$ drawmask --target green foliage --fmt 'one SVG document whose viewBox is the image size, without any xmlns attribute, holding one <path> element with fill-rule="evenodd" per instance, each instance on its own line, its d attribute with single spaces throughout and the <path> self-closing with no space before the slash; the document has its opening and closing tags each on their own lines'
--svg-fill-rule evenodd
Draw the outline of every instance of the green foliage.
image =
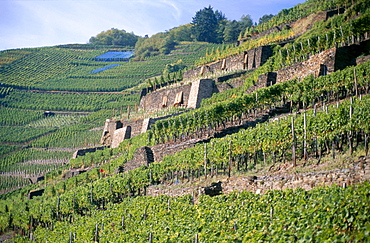
<svg viewBox="0 0 370 243">
<path fill-rule="evenodd" d="M 154 35 L 149 38 L 140 38 L 136 44 L 135 47 L 135 54 L 137 59 L 145 60 L 144 59 L 144 58 L 161 54 L 169 54 L 170 52 L 176 44 L 175 40 L 174 40 L 173 36 L 167 32 L 165 33 L 159 33 Z"/>
<path fill-rule="evenodd" d="M 344 189 L 338 186 L 316 188 L 309 191 L 301 189 L 277 191 L 269 191 L 265 194 L 260 195 L 249 192 L 233 193 L 216 197 L 200 196 L 199 203 L 194 205 L 190 195 L 173 198 L 167 196 L 126 198 L 119 204 L 106 203 L 104 210 L 96 210 L 91 201 L 108 200 L 120 190 L 120 182 L 126 179 L 116 177 L 101 183 L 94 183 L 78 188 L 59 197 L 32 199 L 27 206 L 18 202 L 11 206 L 7 206 L 12 214 L 12 225 L 24 228 L 28 225 L 30 215 L 35 221 L 53 225 L 53 230 L 35 224 L 33 235 L 39 241 L 65 242 L 71 239 L 78 241 L 88 242 L 96 240 L 96 234 L 100 242 L 110 241 L 119 242 L 147 242 L 150 232 L 155 242 L 193 242 L 196 236 L 200 242 L 234 241 L 249 242 L 267 241 L 271 242 L 286 241 L 369 241 L 369 235 L 369 200 L 368 191 L 370 186 L 368 182 L 358 185 L 350 186 Z M 1 221 L 3 228 L 7 226 L 10 214 L 4 211 L 1 215 L 6 219 Z"/>
<path fill-rule="evenodd" d="M 55 131 L 55 129 L 53 128 L 38 128 L 30 129 L 29 127 L 23 126 L 21 127 L 11 127 L 11 129 L 8 128 L 10 127 L 0 127 L 0 142 L 15 143 L 24 143 L 36 138 L 37 138 L 48 133 Z"/>
<path fill-rule="evenodd" d="M 210 5 L 208 8 L 206 6 L 204 9 L 197 11 L 193 18 L 192 25 L 192 31 L 197 41 L 203 41 L 211 43 L 222 43 L 222 31 L 219 30 L 222 28 L 222 22 L 226 19 L 224 15 L 218 10 L 214 11 Z"/>
<path fill-rule="evenodd" d="M 11 94 L 0 100 L 0 105 L 16 108 L 39 110 L 66 111 L 96 111 L 102 109 L 120 109 L 122 108 L 126 109 L 128 105 L 134 105 L 138 102 L 139 96 L 138 94 L 130 95 L 107 93 L 108 94 L 100 93 L 85 93 L 76 95 L 72 93 L 35 93 L 16 90 L 11 93 Z"/>
<path fill-rule="evenodd" d="M 274 45 L 278 43 L 289 41 L 293 38 L 296 38 L 292 44 L 285 45 L 282 50 L 289 50 L 289 54 L 283 53 L 287 59 L 279 58 L 280 53 L 275 52 L 273 57 L 275 60 L 281 59 L 279 65 L 275 65 L 275 71 L 279 69 L 297 62 L 306 60 L 310 54 L 317 53 L 325 49 L 337 46 L 342 43 L 348 43 L 349 37 L 351 40 L 353 34 L 356 38 L 370 31 L 368 25 L 369 12 L 366 0 L 361 0 L 357 1 L 353 4 L 346 0 L 326 1 L 322 4 L 318 3 L 317 0 L 311 0 L 290 9 L 283 10 L 269 21 L 257 26 L 247 27 L 244 36 L 244 40 L 241 45 L 217 52 L 200 59 L 196 65 L 201 65 L 225 58 L 232 55 L 241 53 L 247 50 L 266 45 Z M 312 13 L 329 10 L 340 6 L 350 6 L 344 14 L 335 16 L 330 18 L 326 21 L 322 21 L 315 23 L 314 27 L 303 34 L 294 32 L 295 28 L 291 29 L 282 29 L 282 31 L 275 32 L 256 38 L 254 36 L 264 31 L 275 27 L 282 24 L 288 24 Z M 301 35 L 297 39 L 296 35 Z M 361 12 L 361 15 L 356 15 Z"/>
<path fill-rule="evenodd" d="M 12 108 L 10 108 L 2 106 L 0 108 L 0 126 L 5 126 L 26 125 L 32 121 L 42 118 L 43 114 L 43 112 L 39 111 L 20 109 Z"/>
<path fill-rule="evenodd" d="M 237 96 L 225 97 L 220 103 L 213 103 L 196 110 L 156 122 L 150 131 L 152 134 L 152 143 L 164 142 L 169 140 L 178 139 L 185 135 L 189 135 L 201 129 L 214 128 L 234 117 L 240 117 L 243 113 L 247 114 L 256 110 L 262 110 L 273 105 L 280 104 L 284 100 L 289 100 L 294 104 L 305 104 L 305 107 L 314 100 L 319 100 L 322 96 L 326 95 L 328 100 L 332 100 L 343 92 L 348 93 L 352 91 L 355 80 L 354 75 L 354 67 L 350 67 L 342 71 L 338 71 L 331 75 L 323 76 L 316 78 L 314 84 L 311 77 L 308 77 L 301 82 L 294 80 L 277 84 L 269 87 L 259 89 L 253 93 Z M 356 67 L 358 78 L 361 82 L 359 88 L 364 89 L 368 84 L 369 80 L 365 78 L 369 75 L 369 62 Z M 225 95 L 230 95 L 230 93 L 225 93 Z M 347 77 L 345 80 L 341 77 Z"/>
<path fill-rule="evenodd" d="M 38 148 L 67 148 L 70 150 L 82 148 L 87 147 L 95 146 L 99 144 L 99 140 L 102 133 L 102 129 L 96 130 L 89 130 L 92 128 L 91 125 L 83 124 L 80 123 L 75 125 L 66 127 L 55 132 L 42 137 L 30 143 L 30 146 Z"/>
<path fill-rule="evenodd" d="M 266 23 L 274 17 L 274 15 L 272 14 L 267 14 L 263 15 L 263 16 L 259 18 L 258 24 L 260 25 L 264 23 Z"/>
<path fill-rule="evenodd" d="M 233 20 L 228 22 L 227 23 L 224 30 L 223 37 L 224 42 L 228 43 L 232 43 L 238 40 L 238 39 L 240 32 L 239 28 L 239 24 L 237 21 Z"/>
<path fill-rule="evenodd" d="M 0 144 L 0 156 L 2 156 L 15 150 L 21 148 L 21 146 L 13 145 L 8 145 Z"/>
<path fill-rule="evenodd" d="M 38 48 L 32 49 L 32 53 L 27 55 L 13 63 L 5 66 L 0 71 L 0 82 L 15 87 L 21 87 L 25 88 L 41 86 L 45 82 L 40 82 L 64 73 L 74 68 L 73 62 L 78 59 L 92 58 L 103 53 L 102 51 L 82 50 L 78 50 L 62 48 L 48 47 L 44 48 Z M 13 55 L 13 53 L 4 52 L 10 55 Z"/>
<path fill-rule="evenodd" d="M 128 33 L 124 30 L 120 30 L 113 28 L 112 29 L 105 31 L 102 32 L 95 37 L 91 37 L 89 41 L 91 44 L 98 45 L 105 45 L 124 46 L 129 46 L 134 47 L 139 37 L 137 36 L 133 33 Z"/>
<path fill-rule="evenodd" d="M 56 163 L 62 160 L 64 162 L 71 157 L 71 153 L 67 151 L 50 151 L 43 149 L 37 149 L 27 148 L 13 153 L 6 157 L 1 159 L 0 167 L 2 172 L 22 172 L 26 173 L 28 171 L 21 169 L 13 170 L 12 166 L 13 167 L 23 167 L 26 161 L 31 168 L 33 166 L 38 167 L 36 162 L 41 160 L 44 161 L 51 161 L 51 164 Z M 36 163 L 32 163 L 32 161 L 35 162 Z"/>
<path fill-rule="evenodd" d="M 177 72 L 184 69 L 185 68 L 187 67 L 184 65 L 182 60 L 181 59 L 179 60 L 175 63 L 171 64 L 167 64 L 164 69 L 163 72 L 164 75 L 169 74 L 175 72 Z"/>
<path fill-rule="evenodd" d="M 73 159 L 66 165 L 74 149 L 97 144 L 104 120 L 138 102 L 139 94 L 109 93 L 47 93 L 22 91 L 18 88 L 79 91 L 119 91 L 132 88 L 148 79 L 151 86 L 181 79 L 175 72 L 186 66 L 190 67 L 200 55 L 207 56 L 203 61 L 211 61 L 255 47 L 280 41 L 292 37 L 294 32 L 287 30 L 247 42 L 240 47 L 209 45 L 202 43 L 176 43 L 183 40 L 190 41 L 192 25 L 186 25 L 138 41 L 138 59 L 146 61 L 121 63 L 116 67 L 94 75 L 88 73 L 107 64 L 91 60 L 107 50 L 105 45 L 94 50 L 80 46 L 69 46 L 0 52 L 0 81 L 7 85 L 0 87 L 0 134 L 3 142 L 30 143 L 20 151 L 20 145 L 0 145 L 1 170 L 0 191 L 26 185 L 30 182 L 20 177 L 21 172 L 31 175 L 47 174 L 47 178 L 62 178 L 66 167 L 96 167 L 86 173 L 61 181 L 46 180 L 0 197 L 0 231 L 15 227 L 28 234 L 32 231 L 37 242 L 53 242 L 79 241 L 148 242 L 149 233 L 153 233 L 153 242 L 193 242 L 196 236 L 200 242 L 318 241 L 369 242 L 369 183 L 344 188 L 335 187 L 317 188 L 307 192 L 303 190 L 270 191 L 263 195 L 244 192 L 210 198 L 202 195 L 195 206 L 191 196 L 171 198 L 165 196 L 155 197 L 128 197 L 142 194 L 145 187 L 163 181 L 174 182 L 180 178 L 172 178 L 173 172 L 191 173 L 219 169 L 225 173 L 229 161 L 234 170 L 242 164 L 249 170 L 267 161 L 283 160 L 291 154 L 292 141 L 297 143 L 298 156 L 302 157 L 304 138 L 308 141 L 308 150 L 312 157 L 317 147 L 323 150 L 330 142 L 341 140 L 341 149 L 351 146 L 350 135 L 357 134 L 359 147 L 364 144 L 362 138 L 370 133 L 369 118 L 370 97 L 354 98 L 335 107 L 331 106 L 321 111 L 308 111 L 296 116 L 271 121 L 204 144 L 199 144 L 182 152 L 164 157 L 162 162 L 156 162 L 118 175 L 114 170 L 133 158 L 135 151 L 142 146 L 180 139 L 202 130 L 212 129 L 245 115 L 283 105 L 290 101 L 293 110 L 350 96 L 357 92 L 368 93 L 370 63 L 348 68 L 316 79 L 310 76 L 301 81 L 293 80 L 271 86 L 246 95 L 245 91 L 259 75 L 305 59 L 308 55 L 338 45 L 352 35 L 362 35 L 368 31 L 368 2 L 360 0 L 350 6 L 344 15 L 332 17 L 328 21 L 317 23 L 312 30 L 284 47 L 276 46 L 272 57 L 261 68 L 249 73 L 244 86 L 224 92 L 204 101 L 201 108 L 154 124 L 149 132 L 124 141 L 115 149 L 108 148 Z M 316 11 L 345 5 L 349 6 L 350 1 L 337 0 L 329 1 L 310 0 L 289 10 L 284 10 L 272 19 L 252 29 L 248 26 L 247 34 L 256 34 L 281 23 L 287 23 Z M 219 22 L 212 38 L 214 42 L 234 41 L 241 25 L 248 25 L 249 18 L 242 18 L 242 22 L 227 21 L 220 11 L 214 13 Z M 80 116 L 68 115 L 42 118 L 43 110 L 88 111 L 88 115 Z M 28 201 L 24 195 L 37 187 L 46 188 L 43 196 Z M 104 44 L 116 44 L 124 38 L 117 37 L 117 43 L 109 42 L 109 38 L 100 35 Z M 20 236 L 14 241 L 27 242 L 29 238 Z M 290 134 L 293 123 L 295 127 L 295 138 Z M 170 52 L 168 56 L 156 55 Z M 354 18 L 356 12 L 363 13 Z"/>
<path fill-rule="evenodd" d="M 0 68 L 1 68 L 7 65 L 15 62 L 23 58 L 27 55 L 32 53 L 34 50 L 35 49 L 26 48 L 24 49 L 22 49 L 8 50 L 0 52 Z"/>
<path fill-rule="evenodd" d="M 177 42 L 189 41 L 189 42 L 193 41 L 191 30 L 192 26 L 191 24 L 184 24 L 186 25 L 182 25 L 169 30 L 169 34 L 173 36 L 173 39 Z"/>
<path fill-rule="evenodd" d="M 0 175 L 1 180 L 0 181 L 0 192 L 5 192 L 9 190 L 13 190 L 17 188 L 23 187 L 30 184 L 31 183 L 29 179 L 27 178 L 23 178 L 22 176 L 14 175 Z M 5 228 L 1 229 L 0 227 L 0 231 L 5 230 Z"/>
<path fill-rule="evenodd" d="M 11 92 L 11 86 L 17 88 L 30 90 L 31 89 L 53 91 L 69 91 L 82 92 L 86 91 L 103 92 L 121 91 L 127 89 L 135 87 L 146 79 L 161 74 L 167 63 L 174 63 L 181 58 L 186 66 L 192 66 L 195 60 L 206 53 L 201 49 L 207 44 L 201 43 L 188 43 L 177 46 L 175 51 L 168 57 L 161 56 L 154 58 L 148 58 L 143 62 L 113 62 L 113 64 L 122 64 L 113 68 L 97 73 L 88 73 L 94 70 L 106 66 L 108 62 L 103 62 L 95 61 L 94 58 L 108 51 L 107 47 L 100 49 L 77 49 L 64 47 L 56 48 L 58 47 L 39 48 L 35 49 L 29 54 L 10 65 L 6 65 L 0 71 L 0 82 L 5 84 L 5 87 L 1 86 L 0 91 L 0 97 L 4 97 Z M 9 54 L 11 59 L 14 52 L 4 52 L 0 53 L 5 57 Z M 197 50 L 202 50 L 199 52 L 194 52 Z"/>
</svg>

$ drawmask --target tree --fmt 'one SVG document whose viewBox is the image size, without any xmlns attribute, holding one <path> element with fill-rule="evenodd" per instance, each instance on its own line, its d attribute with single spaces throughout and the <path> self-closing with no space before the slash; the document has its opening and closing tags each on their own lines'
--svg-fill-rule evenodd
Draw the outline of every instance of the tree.
<svg viewBox="0 0 370 243">
<path fill-rule="evenodd" d="M 191 35 L 192 34 L 191 31 L 192 25 L 190 24 L 187 24 L 176 27 L 172 29 L 170 29 L 169 34 L 173 36 L 174 40 L 179 42 L 182 41 L 192 41 L 193 39 Z"/>
<path fill-rule="evenodd" d="M 198 11 L 193 18 L 192 25 L 193 23 L 192 32 L 195 37 L 196 41 L 203 41 L 213 43 L 218 43 L 222 42 L 223 37 L 219 35 L 224 34 L 220 31 L 220 27 L 224 27 L 222 25 L 220 26 L 221 22 L 226 19 L 222 13 L 218 11 L 213 11 L 213 8 L 210 6 Z"/>
<path fill-rule="evenodd" d="M 239 37 L 240 29 L 240 24 L 238 21 L 234 20 L 232 21 L 228 21 L 225 27 L 224 34 L 223 33 L 224 42 L 229 43 L 237 41 L 238 37 Z"/>
<path fill-rule="evenodd" d="M 95 37 L 91 37 L 89 41 L 91 43 L 97 45 L 115 45 L 126 46 L 130 46 L 134 47 L 139 37 L 137 36 L 133 33 L 128 33 L 124 30 L 120 30 L 113 28 L 111 29 L 100 33 Z"/>
<path fill-rule="evenodd" d="M 272 18 L 275 16 L 272 14 L 268 14 L 270 15 L 263 15 L 263 16 L 259 18 L 259 23 L 257 24 L 262 24 L 267 22 Z"/>
<path fill-rule="evenodd" d="M 250 28 L 253 24 L 253 22 L 250 16 L 251 15 L 243 15 L 240 21 L 234 21 L 236 20 L 231 21 L 227 21 L 223 34 L 223 36 L 224 42 L 229 43 L 237 41 L 242 32 L 243 35 L 247 28 Z"/>
<path fill-rule="evenodd" d="M 244 31 L 243 32 L 248 28 L 252 26 L 253 26 L 253 22 L 250 15 L 244 15 L 241 17 L 240 26 L 240 31 Z"/>
<path fill-rule="evenodd" d="M 149 38 L 140 38 L 137 42 L 135 46 L 135 53 L 136 59 L 143 59 L 146 57 L 153 56 L 161 54 L 167 54 L 173 49 L 176 44 L 174 37 L 168 32 L 164 32 L 166 33 L 158 33 L 154 35 Z"/>
<path fill-rule="evenodd" d="M 171 73 L 177 72 L 181 70 L 186 68 L 186 65 L 183 64 L 183 60 L 181 59 L 176 62 L 171 64 L 167 64 L 164 69 L 163 71 L 163 75 L 165 75 Z"/>
</svg>

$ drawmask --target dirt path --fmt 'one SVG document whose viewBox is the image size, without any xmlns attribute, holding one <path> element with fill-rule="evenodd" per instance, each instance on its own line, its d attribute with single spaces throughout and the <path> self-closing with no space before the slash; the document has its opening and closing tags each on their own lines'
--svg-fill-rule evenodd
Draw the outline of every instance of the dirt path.
<svg viewBox="0 0 370 243">
<path fill-rule="evenodd" d="M 16 234 L 12 231 L 10 231 L 4 234 L 0 234 L 0 243 L 5 242 L 3 243 L 8 242 L 13 242 L 12 238 L 13 239 L 15 235 Z"/>
</svg>

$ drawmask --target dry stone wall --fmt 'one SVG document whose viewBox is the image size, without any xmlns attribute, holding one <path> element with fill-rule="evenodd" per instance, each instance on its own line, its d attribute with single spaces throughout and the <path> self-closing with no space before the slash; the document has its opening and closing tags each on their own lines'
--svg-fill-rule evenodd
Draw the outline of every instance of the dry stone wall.
<svg viewBox="0 0 370 243">
<path fill-rule="evenodd" d="M 216 88 L 213 80 L 211 79 L 202 79 L 197 81 L 192 83 L 192 84 L 188 101 L 187 106 L 187 108 L 193 108 L 195 109 L 200 107 L 201 101 L 201 100 L 206 98 L 210 98 L 214 92 L 215 88 Z"/>
<path fill-rule="evenodd" d="M 201 141 L 201 139 L 190 139 L 188 141 L 176 144 L 161 144 L 153 146 L 151 148 L 153 152 L 154 157 L 154 161 L 162 161 L 163 157 L 168 155 L 172 155 L 183 150 L 188 149 L 194 147 L 197 142 Z"/>
<path fill-rule="evenodd" d="M 294 64 L 290 66 L 283 68 L 276 72 L 271 72 L 260 76 L 259 81 L 265 82 L 271 84 L 284 82 L 295 78 L 302 79 L 307 76 L 312 74 L 316 77 L 330 74 L 338 70 L 341 70 L 351 65 L 355 65 L 364 61 L 368 60 L 368 58 L 358 59 L 357 57 L 366 52 L 370 49 L 370 41 L 368 40 L 360 43 L 348 46 L 339 47 L 335 47 L 321 52 L 315 55 L 313 55 L 306 61 Z"/>
<path fill-rule="evenodd" d="M 340 47 L 336 49 L 335 58 L 335 70 L 340 70 L 350 65 L 356 65 L 356 58 L 363 54 L 369 54 L 370 48 L 370 40 L 366 39 L 368 40 L 363 41 L 347 46 Z"/>
<path fill-rule="evenodd" d="M 190 79 L 204 76 L 210 74 L 219 73 L 223 71 L 227 71 L 229 72 L 243 70 L 251 70 L 259 67 L 265 63 L 269 57 L 273 54 L 271 46 L 261 46 L 230 57 L 222 60 L 199 67 L 189 70 L 184 73 L 184 79 Z"/>
<path fill-rule="evenodd" d="M 133 170 L 142 166 L 147 166 L 151 163 L 154 162 L 153 155 L 151 148 L 145 146 L 137 149 L 133 157 L 133 159 L 124 164 L 124 171 L 128 171 Z"/>
<path fill-rule="evenodd" d="M 141 127 L 144 121 L 143 119 L 137 119 L 135 120 L 122 120 L 123 127 L 131 127 L 131 137 L 137 136 L 137 135 L 141 134 Z"/>
<path fill-rule="evenodd" d="M 365 157 L 361 157 L 352 163 L 348 168 L 326 171 L 280 175 L 272 176 L 260 176 L 238 177 L 232 177 L 221 181 L 222 193 L 227 194 L 236 191 L 250 191 L 258 194 L 267 192 L 269 190 L 276 190 L 301 188 L 308 190 L 318 186 L 330 186 L 335 184 L 341 186 L 347 186 L 353 184 L 364 182 L 370 180 L 370 156 Z M 172 188 L 168 186 L 164 190 L 163 186 L 150 186 L 146 191 L 149 196 L 167 195 L 172 196 L 180 196 L 189 194 L 198 195 L 204 192 L 204 187 L 192 186 L 192 182 L 184 181 L 184 188 Z"/>
<path fill-rule="evenodd" d="M 115 130 L 113 134 L 113 140 L 112 138 L 111 148 L 117 148 L 122 141 L 126 139 L 130 139 L 131 137 L 131 127 L 129 126 L 125 126 L 125 127 Z"/>
<path fill-rule="evenodd" d="M 299 63 L 283 68 L 276 72 L 276 83 L 287 81 L 295 78 L 302 79 L 307 76 L 311 74 L 317 77 L 323 75 L 329 74 L 335 71 L 335 66 L 336 48 L 331 48 L 320 53 L 316 55 L 311 56 L 307 61 Z"/>
<path fill-rule="evenodd" d="M 181 86 L 163 89 L 158 90 L 141 97 L 140 104 L 140 108 L 146 111 L 157 111 L 167 107 L 170 107 L 175 105 L 176 97 L 180 96 L 181 94 L 180 100 L 182 101 L 176 106 L 186 106 L 187 103 L 189 98 L 191 86 L 191 84 L 187 84 Z"/>
<path fill-rule="evenodd" d="M 99 146 L 101 147 L 96 147 L 90 148 L 80 149 L 75 152 L 72 157 L 72 159 L 74 159 L 78 157 L 79 156 L 83 156 L 87 153 L 91 153 L 95 152 L 99 150 L 103 150 L 105 147 L 103 146 Z"/>
<path fill-rule="evenodd" d="M 229 193 L 235 190 L 245 190 L 257 193 L 263 193 L 269 190 L 291 189 L 298 188 L 302 188 L 308 190 L 318 186 L 329 186 L 335 184 L 342 186 L 345 186 L 370 180 L 370 157 L 365 158 L 363 157 L 355 162 L 351 167 L 344 169 L 338 169 L 329 171 L 302 173 L 291 175 L 267 176 L 263 176 L 252 178 L 231 178 L 225 183 L 223 193 Z"/>
<path fill-rule="evenodd" d="M 103 131 L 102 137 L 101 138 L 100 143 L 104 145 L 110 145 L 112 141 L 112 137 L 114 133 L 114 131 L 118 129 L 123 127 L 123 125 L 121 121 L 119 121 L 112 119 L 106 119 L 105 125 Z"/>
</svg>

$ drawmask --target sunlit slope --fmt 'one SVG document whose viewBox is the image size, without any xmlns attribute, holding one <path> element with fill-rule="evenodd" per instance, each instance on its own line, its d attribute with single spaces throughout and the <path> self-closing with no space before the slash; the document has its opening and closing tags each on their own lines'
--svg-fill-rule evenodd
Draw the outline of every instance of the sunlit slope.
<svg viewBox="0 0 370 243">
<path fill-rule="evenodd" d="M 188 44 L 180 44 L 170 55 L 154 57 L 141 61 L 118 61 L 108 62 L 95 60 L 96 57 L 105 53 L 111 49 L 80 49 L 53 47 L 38 48 L 23 50 L 23 49 L 0 52 L 0 60 L 2 66 L 0 70 L 0 83 L 14 87 L 23 89 L 57 91 L 121 91 L 135 86 L 141 83 L 147 78 L 160 75 L 167 64 L 176 63 L 181 59 L 184 65 L 189 66 L 193 65 L 194 61 L 205 54 L 207 43 L 190 43 Z M 113 64 L 120 64 L 101 72 L 93 72 Z M 117 49 L 123 51 L 125 49 Z"/>
</svg>

